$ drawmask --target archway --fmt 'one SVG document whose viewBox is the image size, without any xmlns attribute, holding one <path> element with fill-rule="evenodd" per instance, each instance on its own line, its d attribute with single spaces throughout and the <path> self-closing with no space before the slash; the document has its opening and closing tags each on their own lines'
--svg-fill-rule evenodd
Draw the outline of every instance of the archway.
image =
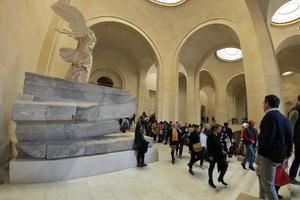
<svg viewBox="0 0 300 200">
<path fill-rule="evenodd" d="M 188 105 L 193 105 L 193 101 L 195 101 L 195 107 L 188 112 L 196 112 L 194 113 L 188 113 L 188 115 L 193 115 L 197 118 L 195 121 L 199 122 L 201 117 L 200 114 L 200 106 L 204 104 L 198 101 L 202 99 L 199 97 L 199 91 L 203 88 L 210 83 L 214 84 L 210 84 L 213 89 L 214 93 L 215 101 L 218 101 L 218 104 L 223 101 L 224 101 L 223 105 L 225 105 L 225 99 L 220 99 L 224 96 L 222 87 L 218 87 L 216 81 L 208 80 L 208 77 L 213 77 L 211 73 L 206 69 L 202 72 L 204 62 L 206 61 L 208 57 L 214 54 L 218 49 L 226 47 L 235 47 L 240 48 L 239 39 L 236 33 L 231 27 L 224 24 L 223 25 L 224 21 L 221 23 L 216 20 L 215 22 L 211 21 L 203 24 L 199 26 L 189 33 L 183 41 L 180 47 L 178 54 L 178 62 L 182 63 L 186 67 L 188 75 L 188 82 L 194 85 L 188 85 L 188 88 L 194 87 L 193 91 L 198 91 L 192 95 L 188 97 Z M 224 116 L 210 116 L 223 121 Z M 222 109 L 219 113 L 224 113 Z M 208 74 L 206 75 L 202 75 L 200 74 Z M 210 110 L 209 108 L 206 109 Z"/>
<path fill-rule="evenodd" d="M 110 66 L 114 70 L 118 72 L 122 75 L 123 81 L 122 88 L 130 90 L 132 94 L 137 97 L 137 116 L 147 109 L 147 99 L 149 95 L 148 91 L 146 91 L 146 81 L 145 81 L 147 73 L 151 66 L 155 65 L 158 69 L 161 63 L 158 52 L 152 42 L 146 34 L 134 25 L 124 20 L 118 18 L 108 17 L 100 17 L 98 18 L 94 18 L 88 21 L 90 27 L 94 32 L 99 41 L 96 45 L 93 52 L 94 58 L 93 62 L 94 62 L 92 71 L 99 71 L 102 66 Z M 156 104 L 155 110 L 156 114 L 158 109 L 158 104 Z"/>
<path fill-rule="evenodd" d="M 98 84 L 98 79 L 102 77 L 106 77 L 110 79 L 113 83 L 113 86 L 111 87 L 123 89 L 125 88 L 125 79 L 121 72 L 116 69 L 112 68 L 114 67 L 102 66 L 98 66 L 94 68 L 94 69 L 91 73 L 90 77 L 89 82 L 94 84 Z"/>
<path fill-rule="evenodd" d="M 216 84 L 215 79 L 208 69 L 203 69 L 200 71 L 199 84 L 199 89 L 200 87 L 199 94 L 199 101 L 198 101 L 200 105 L 206 108 L 205 116 L 202 116 L 202 113 L 201 116 L 201 121 L 204 119 L 208 118 L 211 122 L 212 117 L 216 118 L 215 112 L 216 92 Z"/>
<path fill-rule="evenodd" d="M 103 76 L 99 78 L 98 77 L 97 84 L 98 85 L 109 87 L 113 87 L 114 85 L 114 83 L 111 78 L 104 76 Z"/>
<path fill-rule="evenodd" d="M 235 123 L 240 123 L 243 121 L 248 119 L 247 100 L 247 95 L 245 79 L 245 75 L 243 73 L 235 76 L 231 78 L 228 82 L 226 86 L 227 101 L 227 121 L 232 121 Z"/>
<path fill-rule="evenodd" d="M 300 56 L 299 58 L 300 52 L 300 35 L 295 35 L 288 38 L 281 43 L 276 51 L 277 55 L 278 64 L 281 75 L 281 85 L 282 93 L 284 98 L 283 104 L 286 106 L 284 111 L 286 115 L 292 107 L 297 103 L 297 98 L 300 93 Z"/>
<path fill-rule="evenodd" d="M 188 105 L 187 104 L 187 82 L 186 77 L 183 72 L 179 72 L 178 79 L 178 114 L 178 121 L 183 122 L 183 123 L 187 122 L 187 118 L 186 118 L 187 113 L 186 113 Z"/>
</svg>

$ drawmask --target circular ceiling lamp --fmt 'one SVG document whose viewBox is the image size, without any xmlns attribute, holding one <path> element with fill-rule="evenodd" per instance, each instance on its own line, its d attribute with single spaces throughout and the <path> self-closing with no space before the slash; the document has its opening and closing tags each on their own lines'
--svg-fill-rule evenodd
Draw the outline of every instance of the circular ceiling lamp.
<svg viewBox="0 0 300 200">
<path fill-rule="evenodd" d="M 276 11 L 271 20 L 271 24 L 274 25 L 280 26 L 284 25 L 288 25 L 293 24 L 299 21 L 300 21 L 300 0 L 291 0 L 283 5 Z"/>
<path fill-rule="evenodd" d="M 282 72 L 282 76 L 286 76 L 284 77 L 289 76 L 295 73 L 292 71 L 288 71 L 283 73 Z"/>
<path fill-rule="evenodd" d="M 217 51 L 216 50 L 216 54 L 217 58 L 223 61 L 229 62 L 233 62 L 238 61 L 242 59 L 242 50 L 238 48 L 224 48 L 222 49 L 221 49 Z"/>
<path fill-rule="evenodd" d="M 185 2 L 187 0 L 149 0 L 151 1 L 158 4 L 166 6 L 176 6 L 181 4 Z"/>
</svg>

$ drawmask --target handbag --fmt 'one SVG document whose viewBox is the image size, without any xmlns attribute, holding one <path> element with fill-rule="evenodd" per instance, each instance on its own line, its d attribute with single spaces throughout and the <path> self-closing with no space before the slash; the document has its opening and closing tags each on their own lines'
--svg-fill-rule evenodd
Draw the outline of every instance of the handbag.
<svg viewBox="0 0 300 200">
<path fill-rule="evenodd" d="M 202 149 L 201 143 L 195 143 L 194 145 L 193 143 L 193 148 L 194 152 L 198 152 L 197 153 L 201 151 Z"/>
<path fill-rule="evenodd" d="M 291 181 L 289 176 L 281 164 L 280 167 L 279 165 L 276 169 L 275 180 L 275 185 L 278 186 L 283 186 L 289 184 Z"/>
</svg>

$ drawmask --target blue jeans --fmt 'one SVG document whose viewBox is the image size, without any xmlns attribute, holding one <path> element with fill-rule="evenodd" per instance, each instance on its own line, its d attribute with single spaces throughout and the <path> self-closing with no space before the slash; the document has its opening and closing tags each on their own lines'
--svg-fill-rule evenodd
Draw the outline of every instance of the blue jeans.
<svg viewBox="0 0 300 200">
<path fill-rule="evenodd" d="M 276 169 L 279 164 L 277 163 L 272 162 L 269 158 L 267 158 L 259 156 L 260 161 L 260 165 L 258 166 L 259 178 L 259 182 L 260 190 L 259 194 L 260 198 L 264 199 L 267 197 L 268 200 L 278 200 L 278 197 L 275 186 L 275 182 L 274 178 L 275 178 Z"/>
<path fill-rule="evenodd" d="M 247 148 L 247 153 L 242 163 L 244 165 L 246 165 L 247 162 L 249 162 L 249 167 L 253 167 L 254 158 L 255 154 L 255 151 L 253 145 L 254 144 L 250 144 L 246 146 Z"/>
</svg>

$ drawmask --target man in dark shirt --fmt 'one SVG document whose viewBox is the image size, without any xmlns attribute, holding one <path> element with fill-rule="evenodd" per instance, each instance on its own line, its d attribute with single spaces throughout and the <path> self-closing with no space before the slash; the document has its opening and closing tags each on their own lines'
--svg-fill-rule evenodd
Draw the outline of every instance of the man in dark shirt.
<svg viewBox="0 0 300 200">
<path fill-rule="evenodd" d="M 191 158 L 189 164 L 188 162 L 189 169 L 189 173 L 192 175 L 194 175 L 194 173 L 192 169 L 193 164 L 199 160 L 200 160 L 200 151 L 196 152 L 194 148 L 193 147 L 194 144 L 200 143 L 200 129 L 199 125 L 195 125 L 195 129 L 189 136 L 189 153 L 191 154 Z"/>
<path fill-rule="evenodd" d="M 292 140 L 292 133 L 291 126 L 288 120 L 285 116 L 280 113 L 279 108 L 280 100 L 277 96 L 273 95 L 267 95 L 263 103 L 263 106 L 265 113 L 260 125 L 260 132 L 258 140 L 258 155 L 256 159 L 256 163 L 258 167 L 259 180 L 260 186 L 260 193 L 259 195 L 261 199 L 265 199 L 265 197 L 270 200 L 279 200 L 275 189 L 274 179 L 277 166 L 281 163 L 287 163 L 287 160 L 291 155 L 293 138 Z"/>
</svg>

